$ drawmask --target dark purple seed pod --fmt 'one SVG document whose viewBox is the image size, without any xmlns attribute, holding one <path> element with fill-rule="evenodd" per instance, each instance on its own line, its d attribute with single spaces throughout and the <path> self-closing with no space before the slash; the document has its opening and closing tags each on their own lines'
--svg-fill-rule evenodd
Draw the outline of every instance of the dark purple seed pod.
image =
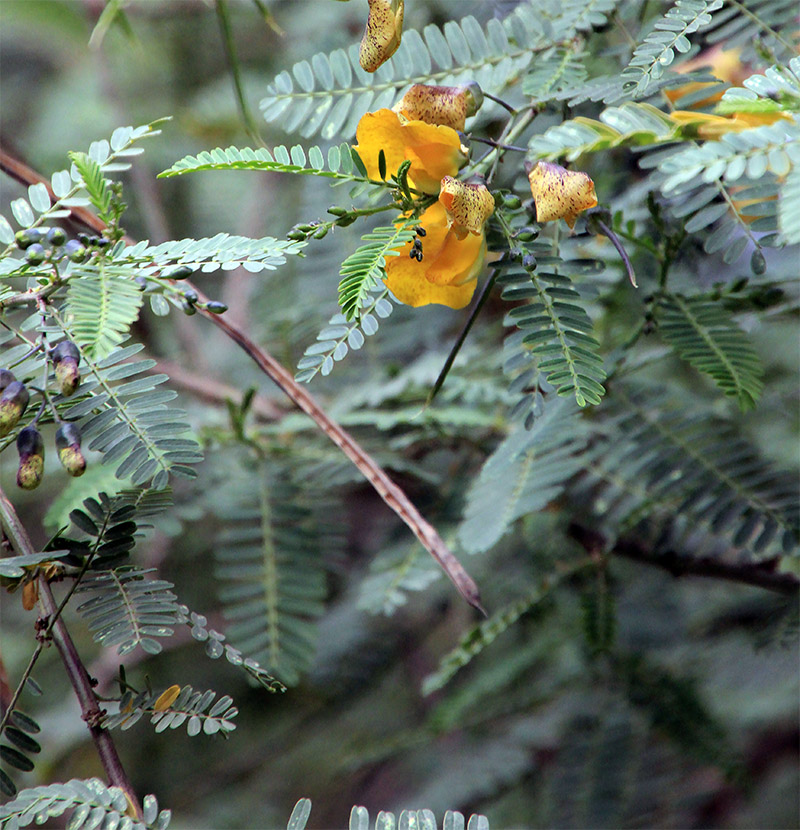
<svg viewBox="0 0 800 830">
<path fill-rule="evenodd" d="M 51 355 L 55 368 L 55 377 L 60 391 L 66 397 L 71 396 L 78 388 L 81 378 L 79 367 L 80 354 L 75 344 L 68 340 L 63 340 L 52 351 Z"/>
<path fill-rule="evenodd" d="M 19 467 L 17 473 L 17 483 L 20 488 L 28 490 L 35 489 L 41 483 L 44 467 L 44 443 L 41 435 L 35 427 L 30 426 L 21 430 L 17 437 L 17 448 L 20 459 Z"/>
<path fill-rule="evenodd" d="M 81 433 L 77 425 L 73 423 L 63 423 L 56 432 L 55 441 L 59 459 L 62 465 L 70 475 L 75 477 L 80 476 L 86 471 L 86 461 L 81 451 Z"/>
<path fill-rule="evenodd" d="M 29 392 L 22 382 L 14 380 L 8 384 L 0 396 L 0 437 L 7 435 L 17 424 L 27 408 L 29 400 Z"/>
<path fill-rule="evenodd" d="M 15 375 L 10 370 L 6 369 L 0 369 L 0 393 L 5 390 L 8 385 L 16 380 Z"/>
</svg>

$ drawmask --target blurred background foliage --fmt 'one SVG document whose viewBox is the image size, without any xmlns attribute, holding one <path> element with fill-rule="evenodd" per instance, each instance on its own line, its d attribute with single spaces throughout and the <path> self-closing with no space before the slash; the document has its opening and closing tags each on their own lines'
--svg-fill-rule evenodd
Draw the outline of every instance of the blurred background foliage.
<svg viewBox="0 0 800 830">
<path fill-rule="evenodd" d="M 487 552 L 461 557 L 480 585 L 489 614 L 508 607 L 515 622 L 497 623 L 497 638 L 474 632 L 475 657 L 447 683 L 445 658 L 477 621 L 427 555 L 333 446 L 300 414 L 274 415 L 285 403 L 242 354 L 198 318 L 158 318 L 146 311 L 133 332 L 151 355 L 169 363 L 180 392 L 182 367 L 234 390 L 231 409 L 183 390 L 180 397 L 207 452 L 197 482 L 177 486 L 174 505 L 137 550 L 135 564 L 156 568 L 189 607 L 202 612 L 237 645 L 269 665 L 291 688 L 278 696 L 250 686 L 225 663 L 198 659 L 198 646 L 186 635 L 171 639 L 160 657 L 101 650 L 72 615 L 72 631 L 101 692 L 112 689 L 119 662 L 160 689 L 175 683 L 230 691 L 240 710 L 238 729 L 225 740 L 154 732 L 144 722 L 115 736 L 134 786 L 174 810 L 173 827 L 281 827 L 298 797 L 309 796 L 314 804 L 310 827 L 343 826 L 354 802 L 376 811 L 424 808 L 484 813 L 494 827 L 678 827 L 787 828 L 799 825 L 797 598 L 720 580 L 681 577 L 618 557 L 587 559 L 570 521 L 603 529 L 602 505 L 574 493 L 524 517 Z M 177 158 L 215 146 L 250 144 L 240 118 L 215 4 L 198 0 L 132 2 L 104 33 L 94 28 L 104 4 L 96 0 L 4 0 L 0 5 L 0 129 L 3 143 L 42 173 L 63 168 L 66 154 L 123 126 L 174 116 L 124 178 L 127 233 L 152 242 L 225 233 L 282 237 L 295 222 L 322 218 L 339 193 L 314 178 L 245 173 L 206 174 L 155 180 Z M 469 484 L 509 428 L 510 395 L 501 370 L 504 304 L 493 297 L 434 406 L 422 406 L 464 318 L 446 308 L 397 309 L 380 332 L 311 389 L 396 479 L 447 540 L 455 545 Z M 678 411 L 711 413 L 796 477 L 798 413 L 796 283 L 773 313 L 747 307 L 741 320 L 765 366 L 763 398 L 748 416 L 655 341 L 637 351 L 649 389 L 658 389 Z M 276 272 L 222 272 L 198 279 L 199 288 L 230 305 L 228 315 L 291 369 L 335 310 L 338 265 L 357 243 L 357 228 L 333 232 Z M 226 4 L 247 98 L 267 147 L 292 140 L 258 116 L 258 103 L 274 75 L 317 52 L 348 47 L 361 36 L 366 4 L 310 0 L 255 3 Z M 41 724 L 43 751 L 19 786 L 102 774 L 55 653 L 46 653 L 35 674 L 46 693 L 21 701 Z M 238 614 L 231 550 L 270 558 L 283 579 L 306 586 L 301 608 L 282 607 L 281 654 L 259 652 L 266 614 Z M 63 491 L 63 477 L 47 476 L 38 492 L 18 496 L 18 510 L 41 544 L 80 499 L 112 484 L 90 455 L 90 471 Z M 615 268 L 580 283 L 604 348 L 618 345 L 641 317 L 641 302 Z M 481 22 L 511 13 L 515 1 L 408 0 L 406 30 L 473 14 Z M 635 158 L 622 154 L 594 155 L 591 171 L 599 194 L 616 193 L 614 207 L 624 211 L 641 202 Z M 32 619 L 13 597 L 3 596 L 3 658 L 12 686 L 28 660 Z M 728 265 L 689 243 L 674 270 L 675 284 L 707 286 L 749 275 L 746 264 Z M 626 44 L 623 30 L 609 23 L 588 61 L 591 76 L 613 70 Z M 796 251 L 768 251 L 771 279 L 796 278 Z M 245 420 L 245 439 L 231 424 L 243 393 L 254 386 L 263 405 Z M 577 240 L 576 255 L 608 257 L 608 248 Z M 267 509 L 273 523 L 266 554 L 259 522 Z M 622 18 L 635 20 L 647 4 L 621 3 Z M 22 189 L 2 178 L 4 208 Z M 537 132 L 562 118 L 553 108 L 537 120 Z M 645 293 L 655 284 L 645 262 L 638 274 Z M 12 490 L 14 469 L 3 463 L 3 487 Z M 621 406 L 612 386 L 607 406 Z"/>
</svg>

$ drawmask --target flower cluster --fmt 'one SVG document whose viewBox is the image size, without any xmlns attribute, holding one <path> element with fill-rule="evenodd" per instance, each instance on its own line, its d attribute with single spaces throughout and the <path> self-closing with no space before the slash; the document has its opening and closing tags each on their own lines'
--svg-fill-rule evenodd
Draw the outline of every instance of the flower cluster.
<svg viewBox="0 0 800 830">
<path fill-rule="evenodd" d="M 463 130 L 466 117 L 474 113 L 483 98 L 476 83 L 461 87 L 414 85 L 392 110 L 384 109 L 364 115 L 358 125 L 356 148 L 371 178 L 379 178 L 381 153 L 387 170 L 397 170 L 404 161 L 409 161 L 408 184 L 422 194 L 438 195 L 438 200 L 426 208 L 419 217 L 417 237 L 408 255 L 387 258 L 385 284 L 400 302 L 414 307 L 439 303 L 455 309 L 463 308 L 471 300 L 486 253 L 484 224 L 494 210 L 494 200 L 485 185 L 465 183 L 455 177 L 467 158 L 467 149 L 462 145 L 458 130 Z"/>
</svg>

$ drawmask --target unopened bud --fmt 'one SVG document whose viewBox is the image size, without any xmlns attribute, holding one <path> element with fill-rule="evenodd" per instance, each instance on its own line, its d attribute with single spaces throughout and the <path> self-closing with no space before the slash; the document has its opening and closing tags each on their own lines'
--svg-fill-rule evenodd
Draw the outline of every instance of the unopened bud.
<svg viewBox="0 0 800 830">
<path fill-rule="evenodd" d="M 71 262 L 80 263 L 86 259 L 87 253 L 86 247 L 77 239 L 72 239 L 67 241 L 64 248 L 64 252 Z"/>
<path fill-rule="evenodd" d="M 46 252 L 43 246 L 38 243 L 32 243 L 27 249 L 25 258 L 28 263 L 33 265 L 40 264 L 46 259 Z"/>
<path fill-rule="evenodd" d="M 160 276 L 163 278 L 168 279 L 179 280 L 188 278 L 193 274 L 193 270 L 189 266 L 183 265 L 177 265 L 162 269 Z"/>
<path fill-rule="evenodd" d="M 52 357 L 55 368 L 55 377 L 61 394 L 67 397 L 71 396 L 77 389 L 80 383 L 81 377 L 79 367 L 80 354 L 75 344 L 68 340 L 63 340 L 53 349 Z"/>
<path fill-rule="evenodd" d="M 17 448 L 20 459 L 19 467 L 17 473 L 17 483 L 20 488 L 28 490 L 35 489 L 41 483 L 44 467 L 44 445 L 40 432 L 34 427 L 26 427 L 20 431 L 17 437 Z"/>
<path fill-rule="evenodd" d="M 205 306 L 207 311 L 217 314 L 221 314 L 228 310 L 228 307 L 225 303 L 217 301 L 208 301 Z"/>
<path fill-rule="evenodd" d="M 77 425 L 73 423 L 63 423 L 57 430 L 55 438 L 56 447 L 61 464 L 72 477 L 80 476 L 86 471 L 86 461 L 81 451 L 81 434 Z"/>
<path fill-rule="evenodd" d="M 340 217 L 345 215 L 349 212 L 345 208 L 338 206 L 332 206 L 327 209 L 327 212 L 335 216 Z"/>
<path fill-rule="evenodd" d="M 404 0 L 368 0 L 369 6 L 369 15 L 365 31 L 359 48 L 359 61 L 362 68 L 367 72 L 374 72 L 395 53 L 401 42 L 404 12 Z"/>
<path fill-rule="evenodd" d="M 33 243 L 38 243 L 44 238 L 44 234 L 42 230 L 37 228 L 31 228 L 19 231 L 15 235 L 15 241 L 18 247 L 23 250 L 27 250 Z"/>
<path fill-rule="evenodd" d="M 6 387 L 0 397 L 0 437 L 7 435 L 16 425 L 26 410 L 29 400 L 29 392 L 21 381 L 11 381 Z"/>
<path fill-rule="evenodd" d="M 437 126 L 448 126 L 458 131 L 464 131 L 466 117 L 475 115 L 483 100 L 483 94 L 476 81 L 469 84 L 455 87 L 414 84 L 394 107 L 393 110 L 408 120 L 417 120 Z"/>
<path fill-rule="evenodd" d="M 494 198 L 485 185 L 465 183 L 450 176 L 445 176 L 441 181 L 439 200 L 445 208 L 448 222 L 459 239 L 463 239 L 469 232 L 475 235 L 481 234 L 485 223 L 494 211 L 495 205 Z"/>
<path fill-rule="evenodd" d="M 49 229 L 46 235 L 47 242 L 57 247 L 65 244 L 66 238 L 66 233 L 61 227 L 54 227 Z"/>
<path fill-rule="evenodd" d="M 288 231 L 287 236 L 290 240 L 299 241 L 304 241 L 306 238 L 306 233 L 298 229 Z"/>
<path fill-rule="evenodd" d="M 522 204 L 521 199 L 517 196 L 513 194 L 504 194 L 499 197 L 502 206 L 514 210 L 520 208 Z"/>
<path fill-rule="evenodd" d="M 15 375 L 10 370 L 4 369 L 0 369 L 0 392 L 4 391 L 8 385 L 16 380 Z"/>
</svg>

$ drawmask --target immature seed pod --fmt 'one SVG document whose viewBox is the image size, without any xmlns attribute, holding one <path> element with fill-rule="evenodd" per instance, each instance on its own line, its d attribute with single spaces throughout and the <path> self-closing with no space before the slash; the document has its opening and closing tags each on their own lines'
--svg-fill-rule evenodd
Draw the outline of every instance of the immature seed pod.
<svg viewBox="0 0 800 830">
<path fill-rule="evenodd" d="M 20 488 L 28 490 L 35 489 L 41 483 L 44 467 L 44 445 L 41 434 L 35 427 L 30 426 L 21 430 L 17 437 L 16 443 L 20 459 L 19 467 L 17 473 L 17 483 Z"/>
<path fill-rule="evenodd" d="M 15 380 L 10 382 L 3 391 L 0 397 L 0 437 L 7 435 L 16 425 L 26 410 L 29 400 L 29 393 L 23 383 Z"/>
<path fill-rule="evenodd" d="M 86 461 L 81 451 L 81 434 L 77 425 L 73 423 L 63 423 L 57 430 L 55 438 L 56 447 L 61 464 L 72 477 L 80 476 L 86 471 Z"/>
<path fill-rule="evenodd" d="M 171 266 L 162 270 L 160 276 L 165 279 L 181 280 L 190 277 L 193 273 L 193 269 L 185 265 L 174 265 L 176 266 Z"/>
<path fill-rule="evenodd" d="M 55 375 L 57 384 L 62 395 L 69 397 L 76 391 L 80 383 L 81 377 L 79 369 L 80 354 L 75 344 L 68 340 L 63 340 L 52 351 L 52 358 L 55 368 Z"/>
<path fill-rule="evenodd" d="M 22 250 L 27 250 L 32 244 L 40 242 L 44 236 L 43 230 L 36 228 L 30 228 L 19 231 L 15 234 L 15 241 L 18 247 Z"/>
<path fill-rule="evenodd" d="M 72 239 L 67 241 L 64 247 L 64 252 L 71 262 L 80 263 L 86 259 L 87 253 L 87 248 L 77 239 Z"/>
<path fill-rule="evenodd" d="M 10 370 L 4 369 L 0 369 L 0 393 L 5 390 L 8 385 L 16 380 L 15 375 Z"/>
</svg>

